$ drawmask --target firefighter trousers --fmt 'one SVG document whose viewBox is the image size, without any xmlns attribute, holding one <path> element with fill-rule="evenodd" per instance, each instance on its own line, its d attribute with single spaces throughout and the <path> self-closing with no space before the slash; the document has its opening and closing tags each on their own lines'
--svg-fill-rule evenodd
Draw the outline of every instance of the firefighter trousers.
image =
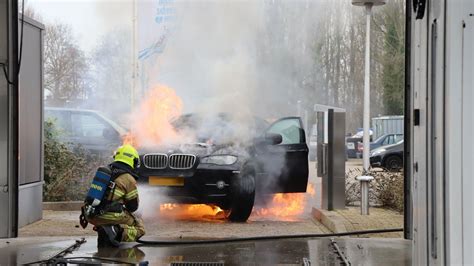
<svg viewBox="0 0 474 266">
<path fill-rule="evenodd" d="M 123 230 L 121 242 L 133 242 L 135 241 L 145 234 L 145 230 L 143 222 L 140 218 L 125 210 L 119 213 L 111 212 L 107 212 L 101 215 L 88 219 L 88 222 L 96 226 L 107 225 L 119 225 Z"/>
</svg>

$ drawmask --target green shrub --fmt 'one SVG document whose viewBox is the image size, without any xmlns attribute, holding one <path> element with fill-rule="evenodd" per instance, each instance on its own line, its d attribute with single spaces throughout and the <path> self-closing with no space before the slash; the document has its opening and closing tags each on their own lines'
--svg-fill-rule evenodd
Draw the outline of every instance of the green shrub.
<svg viewBox="0 0 474 266">
<path fill-rule="evenodd" d="M 95 172 L 98 166 L 105 164 L 105 160 L 89 153 L 81 147 L 68 145 L 60 141 L 61 132 L 57 129 L 53 120 L 48 120 L 44 122 L 44 178 L 43 201 L 64 201 L 83 200 Z"/>
</svg>

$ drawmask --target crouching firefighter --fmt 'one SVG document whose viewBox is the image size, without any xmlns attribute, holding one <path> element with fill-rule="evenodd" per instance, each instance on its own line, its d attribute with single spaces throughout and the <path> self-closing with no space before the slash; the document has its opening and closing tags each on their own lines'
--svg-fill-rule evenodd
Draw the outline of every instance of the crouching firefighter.
<svg viewBox="0 0 474 266">
<path fill-rule="evenodd" d="M 99 167 L 94 177 L 82 208 L 81 207 L 80 224 L 85 229 L 88 223 L 94 224 L 94 230 L 98 231 L 98 247 L 115 246 L 119 246 L 121 242 L 134 242 L 145 234 L 144 226 L 141 219 L 132 214 L 138 209 L 139 204 L 139 200 L 136 180 L 139 176 L 135 172 L 139 164 L 139 157 L 137 151 L 130 145 L 123 145 L 117 149 L 114 155 L 114 161 L 107 167 Z"/>
</svg>

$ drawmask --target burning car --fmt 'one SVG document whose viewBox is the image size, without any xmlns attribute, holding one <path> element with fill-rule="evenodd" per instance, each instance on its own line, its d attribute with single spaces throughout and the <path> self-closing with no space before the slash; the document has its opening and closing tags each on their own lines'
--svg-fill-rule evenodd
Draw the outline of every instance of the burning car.
<svg viewBox="0 0 474 266">
<path fill-rule="evenodd" d="M 297 117 L 282 118 L 270 124 L 259 118 L 243 119 L 227 114 L 221 113 L 213 116 L 204 116 L 197 114 L 182 115 L 171 123 L 175 129 L 186 141 L 152 148 L 142 149 L 140 153 L 139 182 L 156 190 L 176 202 L 181 203 L 216 205 L 225 211 L 227 218 L 231 221 L 242 222 L 247 220 L 251 213 L 256 197 L 263 197 L 278 193 L 289 193 L 306 192 L 308 181 L 308 151 L 301 119 Z"/>
</svg>

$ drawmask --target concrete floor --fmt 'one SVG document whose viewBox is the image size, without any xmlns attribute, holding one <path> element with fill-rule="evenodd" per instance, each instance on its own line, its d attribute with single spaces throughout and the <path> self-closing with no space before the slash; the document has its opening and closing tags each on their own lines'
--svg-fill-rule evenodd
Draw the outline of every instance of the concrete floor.
<svg viewBox="0 0 474 266">
<path fill-rule="evenodd" d="M 92 257 L 106 259 L 135 264 L 146 261 L 151 265 L 174 265 L 185 262 L 192 263 L 205 262 L 217 265 L 307 265 L 308 261 L 312 265 L 333 265 L 342 264 L 344 259 L 353 265 L 411 265 L 411 242 L 399 239 L 361 239 L 337 238 L 333 240 L 342 253 L 342 258 L 338 253 L 330 238 L 251 241 L 231 243 L 207 244 L 196 244 L 157 246 L 130 244 L 124 245 L 119 248 L 108 248 L 96 249 L 95 238 L 89 236 L 85 243 L 71 253 L 66 255 L 65 258 L 75 258 L 83 263 Z M 25 238 L 12 240 L 7 245 L 5 240 L 0 240 L 0 257 L 2 264 L 9 265 L 24 264 L 42 260 L 49 259 L 69 246 L 76 242 L 72 239 L 59 240 L 52 238 L 48 239 L 40 238 L 29 239 Z"/>
<path fill-rule="evenodd" d="M 214 216 L 204 215 L 189 215 L 189 212 L 183 217 L 174 213 L 165 217 L 158 215 L 160 207 L 152 203 L 153 198 L 148 194 L 140 194 L 141 207 L 139 211 L 142 215 L 148 236 L 164 238 L 214 238 L 247 237 L 270 235 L 293 234 L 324 233 L 331 232 L 318 221 L 314 219 L 311 213 L 312 207 L 320 206 L 320 195 L 321 182 L 320 178 L 316 178 L 316 166 L 312 162 L 309 166 L 310 172 L 310 182 L 315 190 L 314 196 L 303 195 L 302 202 L 299 207 L 302 213 L 294 216 L 263 215 L 258 213 L 263 209 L 257 206 L 247 223 L 231 223 L 224 220 L 218 215 Z M 56 211 L 44 210 L 43 219 L 20 229 L 20 237 L 68 236 L 92 236 L 96 235 L 91 226 L 84 230 L 78 224 L 79 210 L 69 211 Z M 140 193 L 145 191 L 139 189 Z"/>
<path fill-rule="evenodd" d="M 329 238 L 324 238 L 253 241 L 202 245 L 192 244 L 173 246 L 149 246 L 138 244 L 126 244 L 116 249 L 96 249 L 96 234 L 90 226 L 84 230 L 78 224 L 79 211 L 44 211 L 42 220 L 20 229 L 20 238 L 0 240 L 0 264 L 10 265 L 27 263 L 51 258 L 67 247 L 75 243 L 75 240 L 85 236 L 87 242 L 66 257 L 98 257 L 132 263 L 147 261 L 152 265 L 169 265 L 174 262 L 215 262 L 233 265 L 237 264 L 252 265 L 301 265 L 308 261 L 313 265 L 341 264 L 342 260 Z M 307 199 L 304 212 L 288 220 L 277 217 L 253 214 L 247 223 L 230 223 L 217 216 L 190 217 L 175 219 L 144 215 L 147 233 L 144 239 L 153 240 L 186 240 L 285 235 L 330 233 L 328 229 L 312 217 L 310 210 L 320 204 L 320 179 L 315 177 L 315 166 L 310 164 L 310 182 L 315 186 L 316 196 Z M 411 261 L 411 243 L 402 239 L 386 239 L 336 238 L 335 241 L 349 262 L 355 265 L 409 265 Z M 359 167 L 359 161 L 348 161 L 348 167 Z"/>
<path fill-rule="evenodd" d="M 300 220 L 296 221 L 258 220 L 250 220 L 246 223 L 232 223 L 217 219 L 185 220 L 155 219 L 145 219 L 145 225 L 148 236 L 164 238 L 218 238 L 241 237 L 247 237 L 268 235 L 291 234 L 325 233 L 330 231 L 318 222 L 313 220 L 310 214 L 308 214 Z M 91 226 L 84 230 L 79 225 L 78 221 L 79 211 L 43 211 L 44 218 L 40 221 L 24 227 L 20 229 L 20 237 L 75 236 L 92 236 L 96 235 Z"/>
</svg>

